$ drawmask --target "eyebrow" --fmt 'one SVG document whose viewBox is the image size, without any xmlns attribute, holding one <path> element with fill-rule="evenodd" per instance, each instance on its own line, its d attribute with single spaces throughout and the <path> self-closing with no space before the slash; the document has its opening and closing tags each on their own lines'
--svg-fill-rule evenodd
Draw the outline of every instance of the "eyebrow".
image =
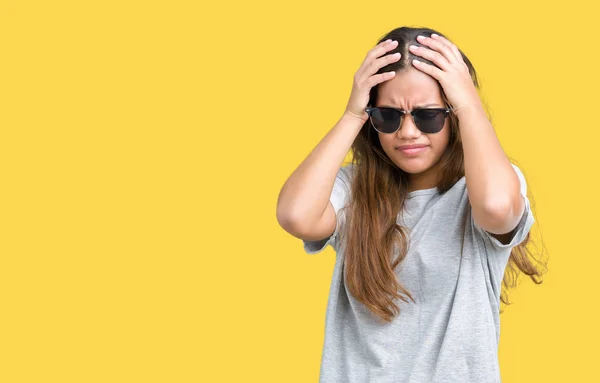
<svg viewBox="0 0 600 383">
<path fill-rule="evenodd" d="M 424 108 L 433 106 L 436 107 L 441 107 L 439 108 L 443 107 L 437 103 L 430 103 L 426 104 L 418 105 L 414 106 L 414 109 Z M 387 107 L 396 108 L 395 106 L 384 104 L 385 105 L 381 105 L 381 107 Z"/>
</svg>

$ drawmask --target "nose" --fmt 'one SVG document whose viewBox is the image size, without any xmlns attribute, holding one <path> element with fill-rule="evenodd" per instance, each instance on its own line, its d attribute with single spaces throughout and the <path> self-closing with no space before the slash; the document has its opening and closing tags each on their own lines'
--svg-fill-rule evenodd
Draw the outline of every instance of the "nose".
<svg viewBox="0 0 600 383">
<path fill-rule="evenodd" d="M 403 117 L 399 128 L 397 132 L 398 137 L 402 138 L 407 141 L 411 139 L 418 138 L 422 133 L 416 126 L 414 122 L 413 117 L 410 113 L 406 113 Z"/>
</svg>

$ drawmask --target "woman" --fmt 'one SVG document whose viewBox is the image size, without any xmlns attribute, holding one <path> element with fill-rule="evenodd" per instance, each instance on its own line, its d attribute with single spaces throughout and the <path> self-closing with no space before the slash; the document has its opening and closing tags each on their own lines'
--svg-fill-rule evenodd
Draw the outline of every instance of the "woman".
<svg viewBox="0 0 600 383">
<path fill-rule="evenodd" d="M 525 249 L 534 220 L 523 174 L 505 155 L 479 98 L 477 73 L 468 59 L 452 42 L 433 29 L 401 27 L 388 32 L 369 53 L 355 75 L 351 96 L 342 117 L 287 180 L 278 198 L 277 217 L 282 228 L 303 241 L 305 251 L 313 255 L 331 244 L 337 253 L 326 315 L 325 337 L 320 375 L 320 382 L 500 382 L 498 355 L 500 302 L 508 303 L 501 287 L 513 287 L 519 270 L 538 283 L 542 273 L 528 258 Z M 341 166 L 349 149 L 353 152 L 352 164 Z"/>
</svg>

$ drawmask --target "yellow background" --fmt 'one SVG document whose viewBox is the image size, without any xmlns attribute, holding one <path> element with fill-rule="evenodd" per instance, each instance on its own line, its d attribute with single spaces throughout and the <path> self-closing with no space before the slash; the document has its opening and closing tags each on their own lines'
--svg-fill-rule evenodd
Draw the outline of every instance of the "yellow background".
<svg viewBox="0 0 600 383">
<path fill-rule="evenodd" d="M 514 303 L 501 316 L 500 362 L 503 382 L 598 382 L 598 273 L 600 259 L 597 248 L 598 102 L 597 11 L 581 0 L 562 3 L 451 1 L 404 2 L 392 1 L 227 2 L 139 1 L 2 1 L 0 12 L 0 167 L 1 171 L 0 244 L 0 382 L 317 382 L 319 372 L 326 306 L 335 255 L 332 247 L 315 256 L 305 255 L 300 241 L 279 228 L 275 214 L 277 196 L 285 180 L 333 125 L 346 107 L 354 73 L 370 48 L 389 30 L 403 25 L 432 27 L 449 36 L 470 58 L 481 76 L 482 90 L 505 152 L 519 163 L 527 179 L 537 221 L 532 236 L 547 249 L 550 269 L 541 286 L 526 280 L 509 296 Z"/>
</svg>

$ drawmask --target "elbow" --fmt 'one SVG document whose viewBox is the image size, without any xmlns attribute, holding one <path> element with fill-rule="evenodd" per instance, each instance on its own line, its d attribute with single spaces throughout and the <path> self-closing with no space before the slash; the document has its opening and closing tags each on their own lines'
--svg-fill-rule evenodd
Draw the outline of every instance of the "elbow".
<svg viewBox="0 0 600 383">
<path fill-rule="evenodd" d="M 511 231 L 515 227 L 521 216 L 524 208 L 524 202 L 522 196 L 518 203 L 514 203 L 511 201 L 495 201 L 495 203 L 486 205 L 487 207 L 479 225 L 480 226 L 487 231 L 494 234 L 503 234 Z"/>
<path fill-rule="evenodd" d="M 276 218 L 279 225 L 287 232 L 293 234 L 299 232 L 299 227 L 302 227 L 301 222 L 305 222 L 301 215 L 297 211 L 297 209 L 290 208 L 288 207 L 278 206 L 276 210 Z"/>
<path fill-rule="evenodd" d="M 292 230 L 294 222 L 294 221 L 289 213 L 278 207 L 276 210 L 276 218 L 278 223 L 285 231 L 289 232 Z"/>
<path fill-rule="evenodd" d="M 485 216 L 489 218 L 490 221 L 495 222 L 501 221 L 503 220 L 512 213 L 512 202 L 507 199 L 497 199 L 490 202 L 485 205 Z"/>
</svg>

